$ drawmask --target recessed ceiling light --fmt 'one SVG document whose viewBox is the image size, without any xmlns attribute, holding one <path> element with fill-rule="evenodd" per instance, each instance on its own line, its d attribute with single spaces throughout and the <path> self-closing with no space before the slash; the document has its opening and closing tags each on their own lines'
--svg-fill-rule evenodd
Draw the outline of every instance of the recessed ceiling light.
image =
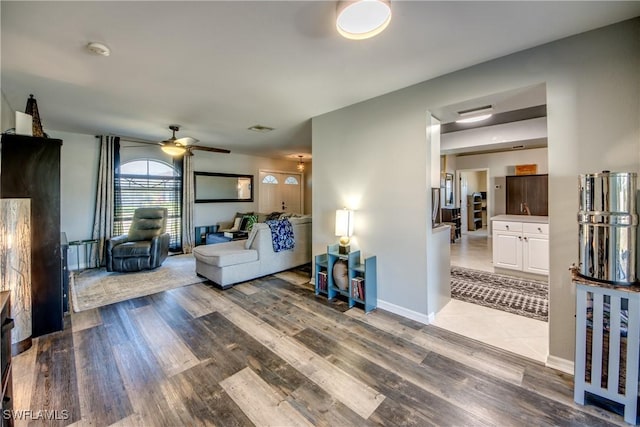
<svg viewBox="0 0 640 427">
<path fill-rule="evenodd" d="M 110 48 L 104 44 L 96 42 L 91 42 L 86 45 L 87 50 L 94 54 L 101 56 L 105 56 L 105 57 L 110 55 Z"/>
<path fill-rule="evenodd" d="M 257 124 L 248 128 L 248 130 L 264 133 L 269 132 L 274 130 L 274 128 Z"/>
<path fill-rule="evenodd" d="M 493 109 L 491 105 L 481 107 L 467 110 L 460 111 L 458 112 L 460 119 L 456 120 L 456 123 L 471 123 L 480 121 L 485 120 L 491 117 Z"/>
<path fill-rule="evenodd" d="M 391 19 L 391 15 L 390 0 L 344 0 L 337 3 L 337 12 L 336 27 L 339 34 L 348 39 L 359 40 L 370 38 L 382 32 L 388 25 Z"/>
</svg>

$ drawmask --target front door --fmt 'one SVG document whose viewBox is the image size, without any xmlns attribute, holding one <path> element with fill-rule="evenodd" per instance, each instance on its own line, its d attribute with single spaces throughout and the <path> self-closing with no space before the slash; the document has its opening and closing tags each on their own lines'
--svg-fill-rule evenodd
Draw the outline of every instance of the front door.
<svg viewBox="0 0 640 427">
<path fill-rule="evenodd" d="M 259 211 L 266 213 L 277 211 L 291 213 L 303 213 L 303 208 L 302 203 L 303 199 L 302 194 L 302 173 L 284 172 L 260 171 L 259 192 Z"/>
</svg>

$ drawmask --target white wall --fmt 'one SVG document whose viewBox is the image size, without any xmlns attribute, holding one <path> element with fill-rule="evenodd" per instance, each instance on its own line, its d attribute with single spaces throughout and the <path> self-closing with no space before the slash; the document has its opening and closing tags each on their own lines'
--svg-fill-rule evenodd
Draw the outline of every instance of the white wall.
<svg viewBox="0 0 640 427">
<path fill-rule="evenodd" d="M 489 168 L 489 174 L 490 186 L 487 191 L 490 204 L 488 207 L 488 217 L 506 213 L 506 205 L 505 176 L 514 174 L 514 166 L 520 164 L 538 164 L 537 173 L 544 174 L 548 173 L 548 148 L 538 148 L 536 149 L 522 150 L 503 152 L 460 156 L 455 158 L 455 164 L 457 169 L 472 169 Z"/>
<path fill-rule="evenodd" d="M 640 17 L 632 20 L 503 57 L 314 118 L 313 125 L 313 153 L 316 164 L 313 200 L 313 253 L 320 253 L 325 245 L 335 241 L 332 231 L 332 211 L 352 200 L 357 213 L 357 237 L 364 250 L 378 255 L 378 298 L 401 308 L 423 313 L 426 309 L 426 222 L 430 201 L 426 196 L 426 179 L 431 171 L 425 139 L 425 112 L 438 107 L 516 88 L 545 83 L 547 90 L 550 223 L 550 361 L 573 361 L 575 296 L 568 268 L 577 258 L 576 214 L 577 210 L 577 174 L 605 169 L 637 172 L 640 168 Z M 459 157 L 456 167 L 463 170 Z"/>
<path fill-rule="evenodd" d="M 66 232 L 68 241 L 91 239 L 94 220 L 95 199 L 96 195 L 99 158 L 99 140 L 93 135 L 88 135 L 46 130 L 47 134 L 52 138 L 57 138 L 63 141 L 61 153 L 61 231 Z"/>
<path fill-rule="evenodd" d="M 195 205 L 194 218 L 194 226 L 214 225 L 219 222 L 228 222 L 232 220 L 236 212 L 258 211 L 259 202 L 258 177 L 260 169 L 289 172 L 296 172 L 297 161 L 273 159 L 239 154 L 223 154 L 200 151 L 194 151 L 194 170 L 204 172 L 214 172 L 248 174 L 254 175 L 254 202 L 214 203 L 200 203 Z M 311 172 L 311 166 L 306 162 L 304 196 L 305 200 L 311 197 L 307 193 L 312 191 L 309 184 Z"/>
<path fill-rule="evenodd" d="M 59 132 L 49 132 L 52 137 L 63 139 L 62 162 L 62 229 L 67 232 L 68 240 L 87 239 L 91 234 L 99 157 L 99 140 L 92 135 L 82 135 Z M 239 154 L 224 154 L 195 151 L 194 160 L 194 171 L 253 174 L 256 180 L 259 168 L 287 171 L 295 171 L 297 161 L 287 160 L 277 160 Z M 257 186 L 254 192 L 254 202 L 195 204 L 194 225 L 208 225 L 232 219 L 236 211 L 256 211 L 258 204 Z M 121 141 L 121 162 L 146 158 L 153 158 L 171 164 L 172 158 L 164 153 L 157 147 Z M 305 194 L 311 189 L 305 188 Z"/>
</svg>

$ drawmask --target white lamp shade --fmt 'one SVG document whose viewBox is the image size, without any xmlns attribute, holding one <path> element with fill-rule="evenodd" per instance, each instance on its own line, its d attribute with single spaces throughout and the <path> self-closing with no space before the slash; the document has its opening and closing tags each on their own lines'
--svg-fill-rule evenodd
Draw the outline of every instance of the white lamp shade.
<svg viewBox="0 0 640 427">
<path fill-rule="evenodd" d="M 351 210 L 345 209 L 336 210 L 335 235 L 342 237 L 349 237 L 353 235 L 354 225 L 353 216 L 354 212 Z"/>
</svg>

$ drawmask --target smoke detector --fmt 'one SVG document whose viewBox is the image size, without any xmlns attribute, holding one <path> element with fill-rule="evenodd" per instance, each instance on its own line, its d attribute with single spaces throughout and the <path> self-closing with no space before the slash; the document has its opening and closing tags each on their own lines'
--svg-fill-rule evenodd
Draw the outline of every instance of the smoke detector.
<svg viewBox="0 0 640 427">
<path fill-rule="evenodd" d="M 109 47 L 104 44 L 96 42 L 91 42 L 86 45 L 87 50 L 94 54 L 101 56 L 109 56 L 111 52 L 109 48 Z"/>
<path fill-rule="evenodd" d="M 274 130 L 274 128 L 258 124 L 248 128 L 248 130 L 263 133 L 269 132 Z"/>
</svg>

